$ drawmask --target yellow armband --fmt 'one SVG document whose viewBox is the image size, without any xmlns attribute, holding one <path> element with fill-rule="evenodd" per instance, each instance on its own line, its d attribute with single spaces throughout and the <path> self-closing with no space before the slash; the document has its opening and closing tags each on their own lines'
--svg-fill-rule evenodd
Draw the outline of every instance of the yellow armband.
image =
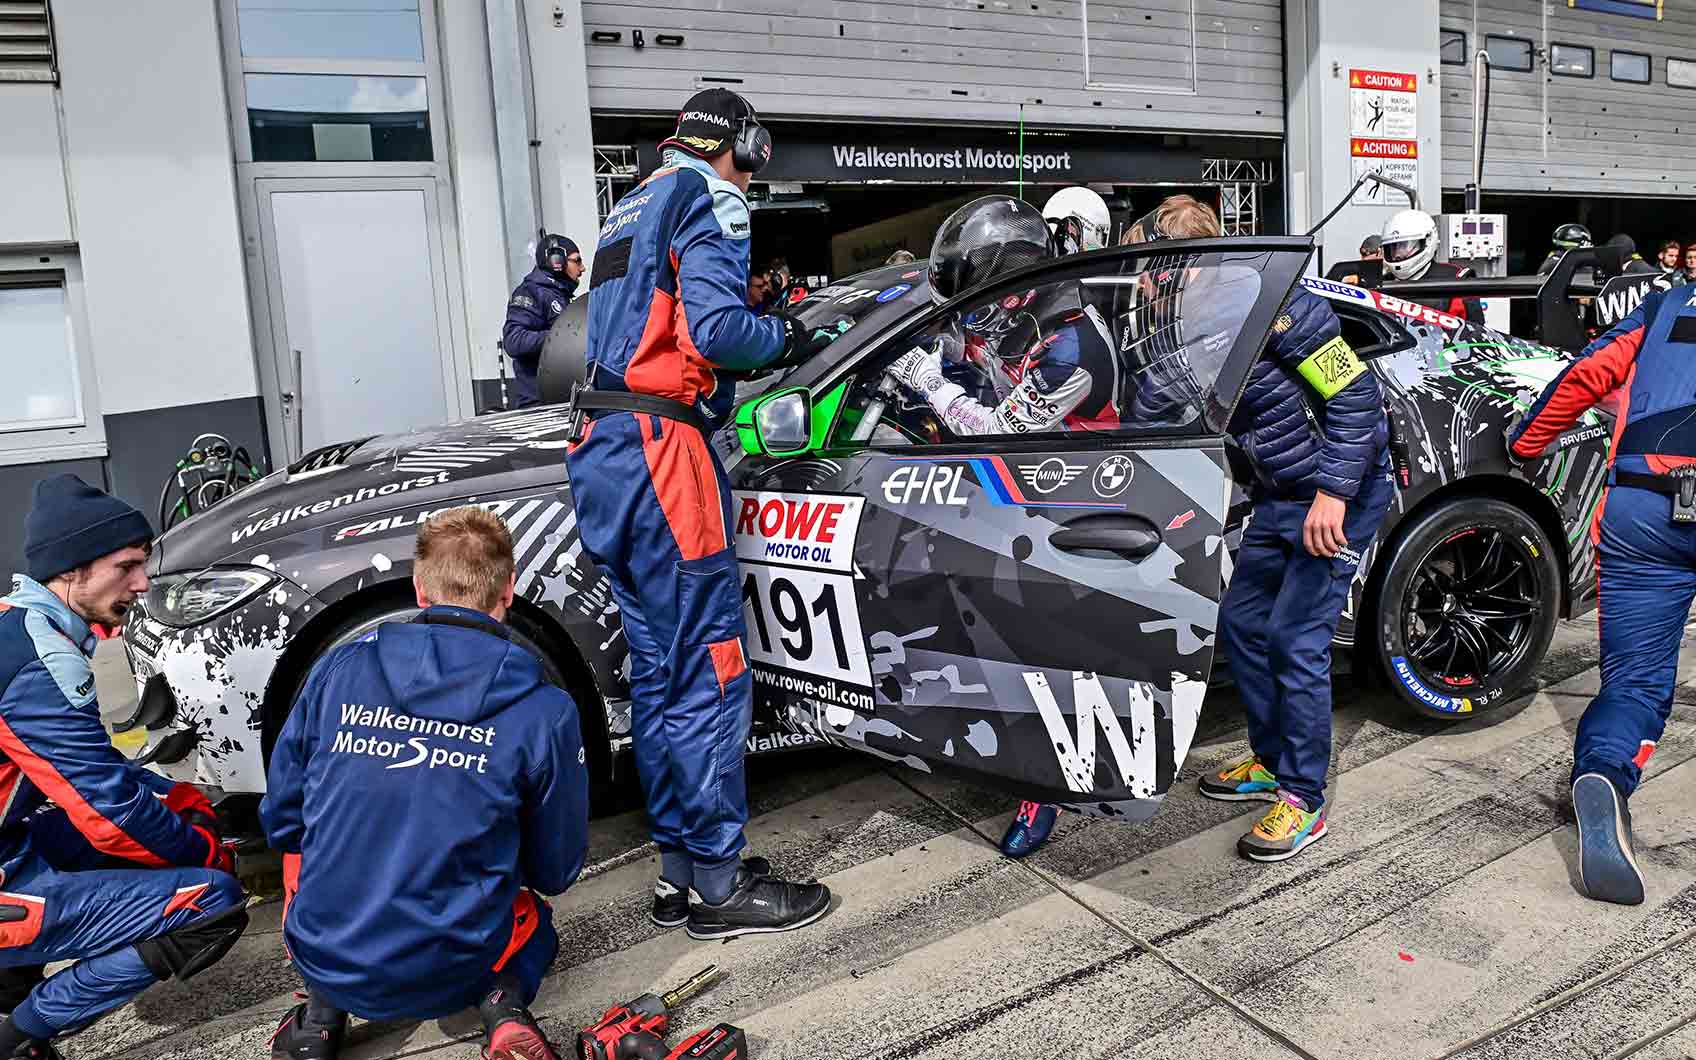
<svg viewBox="0 0 1696 1060">
<path fill-rule="evenodd" d="M 1368 369 L 1341 336 L 1329 341 L 1297 365 L 1298 374 L 1324 399 L 1328 400 L 1347 386 Z"/>
</svg>

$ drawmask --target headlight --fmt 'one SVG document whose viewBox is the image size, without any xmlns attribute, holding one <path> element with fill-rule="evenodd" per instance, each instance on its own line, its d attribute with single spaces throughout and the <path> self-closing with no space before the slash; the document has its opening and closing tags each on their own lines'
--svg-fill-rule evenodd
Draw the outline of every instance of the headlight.
<svg viewBox="0 0 1696 1060">
<path fill-rule="evenodd" d="M 263 570 L 239 568 L 214 568 L 191 574 L 168 574 L 153 578 L 146 596 L 146 611 L 149 616 L 165 625 L 180 628 L 201 624 L 235 607 L 270 586 L 277 580 L 274 574 Z"/>
</svg>

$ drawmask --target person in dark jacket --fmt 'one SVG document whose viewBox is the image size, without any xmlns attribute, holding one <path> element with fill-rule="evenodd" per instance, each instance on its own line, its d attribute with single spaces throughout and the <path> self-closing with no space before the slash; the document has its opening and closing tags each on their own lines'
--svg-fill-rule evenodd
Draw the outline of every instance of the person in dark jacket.
<svg viewBox="0 0 1696 1060">
<path fill-rule="evenodd" d="M 1219 638 L 1247 713 L 1251 755 L 1201 779 L 1201 794 L 1225 801 L 1266 800 L 1274 805 L 1238 843 L 1239 854 L 1257 862 L 1289 859 L 1326 834 L 1325 778 L 1331 750 L 1330 646 L 1361 559 L 1380 527 L 1393 495 L 1387 448 L 1388 428 L 1379 382 L 1341 337 L 1339 320 L 1325 301 L 1299 287 L 1274 321 L 1267 349 L 1253 368 L 1229 430 L 1252 470 L 1254 506 L 1221 608 Z"/>
<path fill-rule="evenodd" d="M 540 356 L 548 334 L 555 321 L 572 299 L 584 270 L 583 260 L 577 245 L 568 237 L 552 234 L 542 236 L 536 248 L 536 266 L 516 287 L 509 301 L 503 332 L 503 349 L 514 364 L 512 407 L 528 407 L 541 402 L 537 378 Z"/>
<path fill-rule="evenodd" d="M 14 592 L 0 601 L 0 919 L 0 961 L 9 986 L 34 985 L 0 1024 L 0 1057 L 56 1058 L 50 1040 L 87 1024 L 163 979 L 189 977 L 221 959 L 248 924 L 244 898 L 210 803 L 193 785 L 169 781 L 133 765 L 113 747 L 101 719 L 91 661 L 99 628 L 116 629 L 149 583 L 145 570 L 152 530 L 141 512 L 66 473 L 37 482 L 25 527 L 26 575 L 16 575 Z M 43 964 L 76 961 L 43 981 Z"/>
<path fill-rule="evenodd" d="M 414 583 L 420 614 L 411 622 L 391 622 L 324 656 L 313 668 L 273 749 L 261 816 L 270 845 L 284 856 L 284 936 L 308 990 L 308 999 L 285 1016 L 272 1043 L 276 1060 L 323 1060 L 336 1056 L 350 1011 L 367 1019 L 436 1018 L 476 1005 L 484 1026 L 487 1060 L 552 1060 L 556 1056 L 527 1011 L 556 952 L 558 942 L 544 894 L 562 893 L 578 878 L 587 850 L 587 778 L 577 708 L 503 622 L 515 594 L 512 537 L 498 517 L 478 507 L 461 507 L 432 517 L 417 533 Z"/>
</svg>

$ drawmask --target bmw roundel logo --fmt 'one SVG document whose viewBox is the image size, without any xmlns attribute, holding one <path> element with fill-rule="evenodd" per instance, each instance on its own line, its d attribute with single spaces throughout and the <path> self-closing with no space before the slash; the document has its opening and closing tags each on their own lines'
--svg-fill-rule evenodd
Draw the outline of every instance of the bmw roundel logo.
<svg viewBox="0 0 1696 1060">
<path fill-rule="evenodd" d="M 1115 497 L 1124 491 L 1132 481 L 1134 476 L 1134 463 L 1130 457 L 1122 454 L 1115 454 L 1104 459 L 1097 467 L 1093 475 L 1093 484 L 1098 495 L 1104 498 Z"/>
</svg>

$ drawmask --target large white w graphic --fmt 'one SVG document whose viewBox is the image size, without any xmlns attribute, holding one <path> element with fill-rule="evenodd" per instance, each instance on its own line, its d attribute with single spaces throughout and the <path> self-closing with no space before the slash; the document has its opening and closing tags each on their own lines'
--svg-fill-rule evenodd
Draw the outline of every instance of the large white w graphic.
<svg viewBox="0 0 1696 1060">
<path fill-rule="evenodd" d="M 1136 681 L 1129 685 L 1129 715 L 1142 737 L 1134 747 L 1127 738 L 1099 677 L 1095 673 L 1073 672 L 1075 739 L 1044 673 L 1027 671 L 1023 676 L 1057 754 L 1061 774 L 1069 790 L 1084 794 L 1096 790 L 1096 734 L 1098 728 L 1105 734 L 1116 780 L 1136 797 L 1152 797 L 1155 793 L 1154 697 L 1151 686 Z"/>
</svg>

